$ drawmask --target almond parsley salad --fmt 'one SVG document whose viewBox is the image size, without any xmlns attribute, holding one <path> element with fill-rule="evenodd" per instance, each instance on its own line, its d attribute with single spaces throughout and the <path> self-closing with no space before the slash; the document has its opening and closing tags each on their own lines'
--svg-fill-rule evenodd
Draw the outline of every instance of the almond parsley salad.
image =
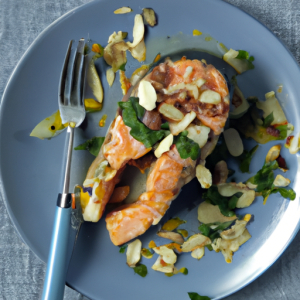
<svg viewBox="0 0 300 300">
<path fill-rule="evenodd" d="M 184 56 L 176 62 L 169 59 L 162 61 L 159 53 L 149 65 L 143 64 L 129 76 L 125 70 L 128 50 L 139 63 L 146 59 L 146 46 L 144 40 L 145 26 L 156 26 L 156 17 L 153 9 L 145 8 L 142 13 L 134 16 L 133 41 L 126 41 L 128 33 L 120 31 L 111 34 L 105 47 L 90 41 L 86 44 L 85 53 L 89 58 L 86 79 L 94 98 L 84 99 L 86 111 L 93 114 L 101 111 L 104 95 L 101 81 L 95 65 L 97 60 L 104 59 L 106 63 L 106 78 L 110 87 L 114 84 L 115 74 L 119 72 L 120 84 L 124 98 L 118 104 L 116 117 L 110 126 L 106 137 L 95 137 L 76 147 L 75 150 L 87 150 L 96 157 L 89 169 L 84 182 L 78 186 L 84 221 L 97 222 L 106 213 L 105 219 L 112 243 L 119 247 L 119 253 L 126 253 L 126 263 L 137 274 L 145 278 L 148 272 L 147 267 L 140 262 L 142 257 L 149 259 L 156 257 L 151 269 L 163 273 L 169 277 L 179 274 L 188 275 L 187 268 L 176 269 L 177 255 L 191 254 L 192 259 L 201 260 L 207 251 L 221 252 L 226 263 L 232 263 L 234 253 L 252 237 L 246 226 L 253 218 L 252 214 L 238 215 L 236 209 L 249 207 L 257 197 L 262 197 L 264 206 L 271 194 L 278 193 L 285 199 L 295 200 L 296 194 L 289 186 L 288 167 L 280 151 L 283 145 L 292 154 L 298 153 L 300 146 L 298 133 L 293 133 L 294 127 L 288 121 L 274 91 L 266 92 L 264 101 L 254 97 L 245 98 L 237 83 L 236 77 L 254 68 L 254 57 L 244 50 L 226 49 L 222 59 L 238 72 L 230 81 L 205 60 L 190 60 Z M 164 244 L 158 245 L 153 241 L 144 246 L 138 237 L 153 225 L 157 225 L 184 185 L 191 181 L 196 176 L 204 192 L 202 196 L 204 201 L 198 206 L 198 233 L 191 235 L 180 226 L 188 221 L 175 217 L 162 224 L 157 235 L 165 240 Z M 129 204 L 124 202 L 130 191 L 130 187 L 118 185 L 128 165 L 136 167 L 143 173 L 147 170 L 146 191 L 134 202 Z M 234 159 L 239 165 L 239 172 L 249 173 L 250 164 L 260 144 L 265 144 L 271 141 L 278 141 L 277 145 L 271 147 L 255 175 L 242 182 L 234 182 L 233 171 L 228 166 L 228 159 Z M 50 139 L 61 133 L 69 124 L 62 124 L 59 110 L 40 122 L 29 135 L 43 139 Z M 211 298 L 189 291 L 190 300 L 206 300 Z M 257 144 L 251 149 L 245 149 L 243 140 L 252 138 Z M 128 7 L 116 9 L 115 14 L 131 13 L 132 9 Z M 99 127 L 104 127 L 107 115 L 101 115 Z M 194 30 L 192 35 L 201 35 L 200 31 Z"/>
</svg>

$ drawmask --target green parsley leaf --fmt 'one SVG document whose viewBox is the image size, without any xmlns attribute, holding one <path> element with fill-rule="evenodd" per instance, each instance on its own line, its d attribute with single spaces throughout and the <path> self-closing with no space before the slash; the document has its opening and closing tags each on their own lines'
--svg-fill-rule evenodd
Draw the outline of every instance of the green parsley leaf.
<svg viewBox="0 0 300 300">
<path fill-rule="evenodd" d="M 285 139 L 287 136 L 288 125 L 282 125 L 274 127 L 278 130 L 279 130 L 280 134 L 279 132 L 279 139 Z"/>
<path fill-rule="evenodd" d="M 236 58 L 235 56 L 236 59 L 240 59 L 248 61 L 249 67 L 249 69 L 253 69 L 254 67 L 254 66 L 252 62 L 254 61 L 254 57 L 253 56 L 249 56 L 249 53 L 247 51 L 243 50 L 238 50 L 239 53 Z"/>
<path fill-rule="evenodd" d="M 161 129 L 169 130 L 169 124 L 170 123 L 166 122 L 161 125 Z"/>
<path fill-rule="evenodd" d="M 296 198 L 296 194 L 294 190 L 292 189 L 282 188 L 278 188 L 278 190 L 282 197 L 283 196 L 285 198 L 289 198 L 290 200 L 294 200 Z"/>
<path fill-rule="evenodd" d="M 186 136 L 188 134 L 184 131 L 174 138 L 174 142 L 179 153 L 181 158 L 184 159 L 191 157 L 192 160 L 196 160 L 200 155 L 200 148 L 198 144 Z"/>
<path fill-rule="evenodd" d="M 147 267 L 145 265 L 141 264 L 137 265 L 137 266 L 133 268 L 134 272 L 142 277 L 145 277 L 146 276 L 148 272 L 147 271 Z"/>
<path fill-rule="evenodd" d="M 148 128 L 148 127 L 138 120 L 137 114 L 141 114 L 135 111 L 134 107 L 136 107 L 139 105 L 136 101 L 132 96 L 127 102 L 117 102 L 122 111 L 122 115 L 125 125 L 131 128 L 130 135 L 136 139 L 144 144 L 146 148 L 150 148 L 158 141 L 162 139 L 165 135 L 163 130 L 154 131 Z"/>
<path fill-rule="evenodd" d="M 249 169 L 251 161 L 258 147 L 258 145 L 254 146 L 249 152 L 246 150 L 244 150 L 243 154 L 242 154 L 240 159 L 241 159 L 240 169 L 243 173 L 248 172 L 249 172 Z"/>
<path fill-rule="evenodd" d="M 126 71 L 125 69 L 126 63 L 122 64 L 119 68 L 119 70 Z"/>
<path fill-rule="evenodd" d="M 266 119 L 265 117 L 263 121 L 263 126 L 267 128 L 268 127 L 269 127 L 274 120 L 274 116 L 272 111 L 267 117 L 266 115 Z"/>
<path fill-rule="evenodd" d="M 206 296 L 202 296 L 194 292 L 188 292 L 188 294 L 191 300 L 210 300 L 212 299 Z"/>
<path fill-rule="evenodd" d="M 207 224 L 203 224 L 205 223 L 201 224 L 198 228 L 198 229 L 203 235 L 208 237 L 211 230 L 210 226 Z"/>
<path fill-rule="evenodd" d="M 125 253 L 125 251 L 128 245 L 127 244 L 122 246 L 121 246 L 119 250 L 119 253 Z"/>
<path fill-rule="evenodd" d="M 229 222 L 220 223 L 220 222 L 205 224 L 201 224 L 198 228 L 201 233 L 206 236 L 210 238 L 212 242 L 215 239 L 220 237 L 220 232 L 228 228 L 234 221 L 227 221 Z M 213 230 L 212 228 L 213 226 Z"/>
<path fill-rule="evenodd" d="M 105 138 L 103 137 L 95 137 L 91 139 L 86 141 L 85 143 L 81 144 L 74 148 L 74 150 L 88 150 L 92 155 L 97 156 L 103 143 Z"/>
</svg>

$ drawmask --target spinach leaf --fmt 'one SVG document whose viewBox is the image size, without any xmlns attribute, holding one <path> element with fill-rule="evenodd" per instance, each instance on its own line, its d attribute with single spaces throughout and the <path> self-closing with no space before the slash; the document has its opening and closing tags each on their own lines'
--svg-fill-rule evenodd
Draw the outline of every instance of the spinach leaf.
<svg viewBox="0 0 300 300">
<path fill-rule="evenodd" d="M 85 143 L 81 144 L 74 148 L 74 150 L 88 150 L 92 155 L 97 156 L 103 143 L 105 138 L 103 137 L 95 137 L 91 139 L 86 141 Z"/>
<path fill-rule="evenodd" d="M 141 109 L 136 111 L 134 107 L 139 107 L 139 105 L 136 101 L 136 98 L 132 97 L 126 102 L 117 102 L 122 111 L 123 120 L 126 125 L 131 128 L 130 135 L 136 139 L 144 144 L 146 148 L 150 148 L 158 141 L 162 139 L 165 135 L 163 130 L 154 131 L 148 128 L 148 127 L 138 120 L 138 117 L 141 113 Z"/>
<path fill-rule="evenodd" d="M 134 109 L 136 113 L 138 118 L 139 118 L 141 121 L 145 113 L 145 109 L 139 104 L 139 98 L 137 97 L 130 97 L 130 100 Z"/>
<path fill-rule="evenodd" d="M 169 130 L 169 122 L 166 122 L 161 125 L 161 129 Z"/>
<path fill-rule="evenodd" d="M 254 66 L 252 62 L 254 61 L 254 57 L 253 56 L 249 56 L 249 53 L 247 51 L 243 50 L 238 50 L 239 54 L 234 58 L 239 59 L 246 60 L 248 62 L 249 68 L 250 69 L 254 69 Z"/>
<path fill-rule="evenodd" d="M 220 237 L 220 232 L 228 228 L 234 221 L 227 221 L 229 222 L 219 223 L 221 222 L 206 224 L 201 224 L 198 228 L 201 233 L 206 236 L 210 238 L 212 242 L 215 239 Z"/>
<path fill-rule="evenodd" d="M 145 277 L 146 276 L 148 272 L 147 273 L 147 268 L 146 266 L 142 264 L 138 264 L 137 266 L 133 268 L 134 272 L 142 277 Z"/>
<path fill-rule="evenodd" d="M 200 148 L 198 144 L 189 138 L 187 136 L 188 133 L 184 131 L 174 138 L 174 143 L 182 159 L 186 159 L 190 157 L 191 157 L 192 160 L 196 160 L 200 155 Z"/>
<path fill-rule="evenodd" d="M 124 253 L 128 245 L 127 244 L 122 246 L 121 246 L 119 250 L 119 253 Z"/>
<path fill-rule="evenodd" d="M 236 205 L 239 199 L 243 194 L 244 193 L 239 192 L 235 194 L 229 199 L 228 204 L 228 208 L 231 209 L 235 209 L 236 207 Z"/>
<path fill-rule="evenodd" d="M 258 145 L 254 146 L 249 152 L 246 150 L 244 150 L 243 154 L 241 156 L 241 162 L 239 167 L 240 169 L 243 173 L 248 172 L 249 172 L 249 169 L 251 161 L 258 147 Z"/>
<path fill-rule="evenodd" d="M 274 120 L 274 116 L 272 111 L 266 118 L 264 118 L 263 122 L 263 126 L 267 128 L 268 127 L 269 127 Z"/>
<path fill-rule="evenodd" d="M 274 127 L 278 130 L 279 130 L 280 134 L 279 132 L 279 139 L 285 139 L 287 136 L 288 125 L 282 125 Z"/>
<path fill-rule="evenodd" d="M 191 300 L 210 300 L 212 299 L 206 296 L 202 296 L 194 292 L 188 292 L 188 294 Z"/>
</svg>

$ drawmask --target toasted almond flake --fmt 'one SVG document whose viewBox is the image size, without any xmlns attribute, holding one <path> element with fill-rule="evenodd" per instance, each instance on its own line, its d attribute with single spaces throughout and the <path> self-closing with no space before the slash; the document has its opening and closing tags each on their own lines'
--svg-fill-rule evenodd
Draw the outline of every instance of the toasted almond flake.
<svg viewBox="0 0 300 300">
<path fill-rule="evenodd" d="M 181 250 L 184 252 L 189 252 L 193 251 L 198 248 L 204 247 L 206 245 L 211 243 L 211 240 L 207 237 L 199 233 L 199 234 L 192 235 L 188 240 L 181 245 Z"/>
<path fill-rule="evenodd" d="M 157 158 L 158 158 L 165 152 L 169 151 L 171 146 L 173 143 L 173 136 L 174 135 L 170 134 L 162 140 L 157 148 L 154 153 Z"/>
<path fill-rule="evenodd" d="M 187 113 L 181 121 L 177 123 L 175 122 L 170 122 L 169 125 L 171 133 L 176 136 L 177 135 L 181 132 L 185 130 L 189 125 L 196 117 L 196 113 L 193 111 L 189 112 L 191 113 Z"/>
<path fill-rule="evenodd" d="M 201 79 L 198 79 L 192 83 L 195 84 L 199 89 L 206 81 L 206 80 L 199 78 Z"/>
<path fill-rule="evenodd" d="M 239 219 L 230 229 L 222 231 L 220 234 L 221 238 L 226 240 L 230 240 L 235 239 L 240 236 L 244 231 L 247 223 L 248 222 L 243 220 L 239 221 Z"/>
<path fill-rule="evenodd" d="M 190 124 L 187 128 L 188 134 L 188 138 L 192 139 L 194 142 L 198 143 L 199 147 L 202 148 L 207 143 L 208 137 L 210 130 L 210 128 L 206 126 L 202 125 L 198 126 L 199 125 Z"/>
<path fill-rule="evenodd" d="M 184 79 L 185 79 L 189 77 L 193 70 L 194 69 L 190 66 L 188 66 L 185 71 L 184 76 L 183 75 Z"/>
<path fill-rule="evenodd" d="M 125 14 L 130 12 L 133 10 L 129 7 L 122 7 L 114 11 L 114 14 Z"/>
<path fill-rule="evenodd" d="M 154 10 L 150 8 L 143 8 L 143 13 L 144 19 L 146 22 L 148 24 L 153 27 L 154 26 L 156 25 L 156 18 Z"/>
<path fill-rule="evenodd" d="M 219 222 L 222 223 L 229 221 L 233 221 L 234 220 L 238 218 L 236 216 L 232 217 L 227 217 L 223 215 L 220 211 L 219 207 L 206 202 L 203 202 L 199 205 L 198 210 L 198 220 L 203 223 L 206 224 Z"/>
<path fill-rule="evenodd" d="M 299 141 L 300 133 L 298 133 L 294 135 L 294 137 L 290 140 L 290 144 L 289 151 L 291 154 L 296 154 L 299 150 Z"/>
<path fill-rule="evenodd" d="M 109 68 L 108 70 L 107 68 L 106 75 L 107 81 L 110 87 L 111 87 L 113 83 L 115 78 L 115 74 L 113 70 L 111 69 L 113 68 Z"/>
<path fill-rule="evenodd" d="M 162 103 L 159 107 L 158 111 L 168 119 L 172 120 L 173 121 L 180 121 L 184 118 L 184 114 L 178 109 L 173 105 L 165 103 Z"/>
<path fill-rule="evenodd" d="M 205 103 L 211 104 L 215 104 L 215 105 L 221 102 L 221 95 L 218 93 L 214 91 L 210 90 L 205 90 L 205 91 L 201 93 L 199 100 L 200 102 Z"/>
<path fill-rule="evenodd" d="M 174 269 L 174 265 L 172 264 L 168 264 L 163 261 L 163 257 L 161 256 L 159 256 L 156 261 L 152 267 L 153 270 L 158 271 L 165 273 L 173 273 Z"/>
<path fill-rule="evenodd" d="M 148 71 L 149 69 L 149 65 L 143 65 L 137 69 L 133 72 L 131 76 L 130 81 L 133 86 L 141 79 L 143 78 Z"/>
<path fill-rule="evenodd" d="M 223 133 L 226 145 L 231 155 L 235 157 L 240 156 L 243 152 L 244 148 L 242 140 L 237 130 L 233 128 L 226 129 Z"/>
<path fill-rule="evenodd" d="M 179 244 L 183 244 L 184 242 L 184 240 L 181 234 L 175 232 L 167 231 L 162 230 L 157 233 L 157 235 L 163 238 L 169 239 Z"/>
<path fill-rule="evenodd" d="M 163 246 L 159 246 L 161 247 L 157 247 L 153 248 L 154 251 L 161 256 L 162 256 L 163 261 L 168 264 L 175 264 L 177 260 L 177 257 L 173 250 L 168 248 L 169 247 Z"/>
<path fill-rule="evenodd" d="M 267 154 L 266 159 L 266 163 L 271 162 L 275 160 L 279 157 L 281 149 L 281 145 L 279 144 L 280 145 L 276 145 L 272 147 L 271 147 Z"/>
<path fill-rule="evenodd" d="M 128 245 L 126 255 L 127 259 L 127 263 L 129 267 L 135 267 L 141 258 L 141 252 L 142 244 L 140 240 L 138 239 L 135 240 L 129 244 Z"/>
<path fill-rule="evenodd" d="M 291 182 L 289 179 L 284 177 L 280 174 L 278 174 L 275 179 L 273 183 L 275 185 L 273 186 L 280 187 L 284 187 L 288 186 Z"/>
<path fill-rule="evenodd" d="M 135 17 L 134 21 L 133 34 L 133 42 L 127 42 L 127 45 L 131 48 L 132 48 L 139 44 L 142 40 L 144 36 L 144 24 L 143 20 L 142 15 L 138 14 Z"/>
<path fill-rule="evenodd" d="M 144 40 L 144 38 L 134 47 L 129 48 L 129 50 L 132 56 L 140 62 L 144 61 L 146 58 L 146 48 Z"/>
<path fill-rule="evenodd" d="M 202 165 L 198 165 L 196 168 L 196 176 L 201 185 L 202 188 L 207 189 L 212 185 L 212 175 L 209 170 Z"/>
<path fill-rule="evenodd" d="M 139 104 L 147 110 L 149 111 L 153 110 L 156 106 L 157 95 L 155 90 L 151 83 L 149 81 L 143 80 L 139 83 L 138 90 Z"/>
<path fill-rule="evenodd" d="M 205 253 L 205 248 L 203 247 L 199 247 L 201 248 L 198 248 L 192 251 L 191 254 L 192 257 L 199 260 L 203 257 Z"/>
</svg>

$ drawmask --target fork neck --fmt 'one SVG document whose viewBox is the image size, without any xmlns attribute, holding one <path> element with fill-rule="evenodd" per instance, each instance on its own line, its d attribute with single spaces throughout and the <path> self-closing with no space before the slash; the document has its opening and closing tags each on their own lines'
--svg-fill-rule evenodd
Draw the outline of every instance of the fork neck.
<svg viewBox="0 0 300 300">
<path fill-rule="evenodd" d="M 70 126 L 68 126 L 67 133 L 67 137 L 66 142 L 68 146 L 67 147 L 67 152 L 65 169 L 64 174 L 63 190 L 63 194 L 68 194 L 69 192 L 70 177 L 71 163 L 72 154 L 73 146 L 74 132 L 74 128 Z"/>
</svg>

